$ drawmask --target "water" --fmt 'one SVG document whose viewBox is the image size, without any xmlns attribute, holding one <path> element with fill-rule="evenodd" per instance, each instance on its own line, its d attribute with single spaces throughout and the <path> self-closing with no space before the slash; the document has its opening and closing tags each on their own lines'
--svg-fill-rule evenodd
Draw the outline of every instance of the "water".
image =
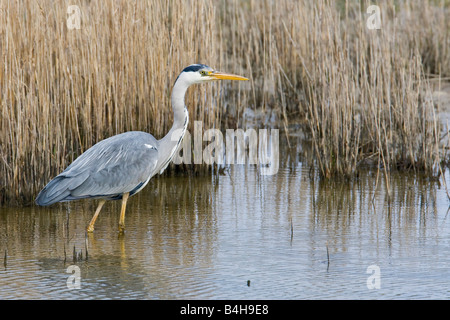
<svg viewBox="0 0 450 320">
<path fill-rule="evenodd" d="M 117 229 L 121 203 L 111 201 L 105 205 L 96 224 L 95 233 L 86 236 L 85 229 L 95 209 L 96 202 L 87 200 L 45 207 L 0 208 L 0 299 L 319 299 L 450 299 L 450 233 L 449 202 L 444 186 L 433 180 L 412 174 L 392 175 L 393 196 L 390 202 L 387 198 L 383 179 L 376 180 L 376 172 L 363 173 L 352 183 L 320 182 L 309 167 L 294 157 L 285 157 L 276 176 L 261 176 L 256 166 L 232 166 L 222 174 L 209 177 L 170 176 L 154 178 L 143 191 L 129 200 L 126 218 L 126 234 L 119 236 Z M 79 273 L 67 273 L 70 266 L 76 266 Z M 83 256 L 74 261 L 74 250 Z M 71 280 L 79 274 L 79 282 Z M 69 289 L 79 283 L 79 289 Z"/>
</svg>

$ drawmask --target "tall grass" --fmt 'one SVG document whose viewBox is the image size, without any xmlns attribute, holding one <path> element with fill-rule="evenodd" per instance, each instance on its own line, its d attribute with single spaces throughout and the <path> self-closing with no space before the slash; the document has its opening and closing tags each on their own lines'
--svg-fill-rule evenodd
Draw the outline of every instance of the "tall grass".
<svg viewBox="0 0 450 320">
<path fill-rule="evenodd" d="M 411 168 L 434 172 L 439 161 L 438 140 L 440 129 L 427 81 L 429 75 L 450 76 L 449 4 L 444 1 L 415 1 L 381 2 L 382 30 L 368 30 L 365 25 L 367 17 L 365 10 L 370 3 L 347 1 L 227 1 L 190 0 L 178 1 L 14 1 L 0 0 L 0 199 L 0 203 L 29 203 L 49 179 L 61 171 L 81 153 L 98 141 L 114 134 L 131 130 L 149 131 L 159 138 L 171 127 L 170 91 L 178 72 L 189 63 L 202 62 L 217 68 L 252 77 L 252 82 L 238 86 L 226 83 L 201 86 L 189 92 L 187 99 L 191 119 L 204 121 L 204 127 L 239 127 L 245 107 L 258 108 L 263 113 L 275 112 L 279 115 L 281 128 L 287 131 L 291 119 L 296 116 L 303 122 L 315 148 L 315 159 L 324 177 L 353 175 L 362 163 L 374 162 L 387 170 L 394 168 Z M 66 25 L 68 5 L 79 5 L 82 15 L 80 30 L 69 30 Z"/>
<path fill-rule="evenodd" d="M 236 19 L 248 32 L 242 33 L 235 27 L 233 36 L 239 39 L 252 70 L 261 92 L 255 93 L 261 100 L 257 100 L 256 105 L 275 105 L 285 125 L 293 113 L 305 120 L 306 130 L 314 145 L 316 163 L 323 177 L 352 176 L 364 164 L 376 164 L 388 174 L 391 169 L 405 169 L 422 170 L 431 174 L 437 174 L 440 160 L 439 146 L 440 124 L 428 81 L 429 76 L 445 76 L 450 74 L 450 19 L 450 3 L 442 1 L 430 1 L 381 2 L 381 30 L 370 30 L 366 23 L 369 16 L 366 11 L 371 2 L 333 1 L 279 1 L 275 3 L 249 1 L 249 11 L 234 10 Z"/>
<path fill-rule="evenodd" d="M 369 30 L 366 26 L 366 18 L 359 10 L 347 11 L 343 18 L 330 8 L 325 7 L 320 15 L 316 12 L 305 30 L 312 38 L 303 48 L 304 52 L 315 52 L 314 55 L 301 54 L 308 69 L 307 75 L 302 78 L 302 85 L 307 99 L 305 111 L 320 168 L 324 176 L 328 177 L 336 174 L 349 176 L 353 174 L 360 163 L 375 157 L 379 165 L 387 171 L 393 168 L 413 168 L 436 173 L 439 162 L 439 139 L 440 127 L 431 98 L 431 91 L 427 83 L 419 47 L 414 45 L 409 46 L 406 38 L 402 38 L 402 24 L 393 19 L 392 7 L 385 6 L 380 13 L 384 18 L 381 30 Z M 344 19 L 346 28 L 341 27 Z"/>
</svg>

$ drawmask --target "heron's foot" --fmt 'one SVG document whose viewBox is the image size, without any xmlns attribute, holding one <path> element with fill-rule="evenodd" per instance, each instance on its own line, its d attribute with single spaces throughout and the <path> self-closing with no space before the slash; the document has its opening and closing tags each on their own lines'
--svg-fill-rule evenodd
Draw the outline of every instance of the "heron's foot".
<svg viewBox="0 0 450 320">
<path fill-rule="evenodd" d="M 90 222 L 87 228 L 87 232 L 90 233 L 91 233 L 94 231 L 94 227 L 96 220 L 97 219 L 102 207 L 106 201 L 107 200 L 101 199 L 99 202 L 98 206 L 95 213 Z"/>
<path fill-rule="evenodd" d="M 119 233 L 124 233 L 125 231 L 125 224 L 123 223 L 119 223 L 118 229 L 119 231 Z"/>
</svg>

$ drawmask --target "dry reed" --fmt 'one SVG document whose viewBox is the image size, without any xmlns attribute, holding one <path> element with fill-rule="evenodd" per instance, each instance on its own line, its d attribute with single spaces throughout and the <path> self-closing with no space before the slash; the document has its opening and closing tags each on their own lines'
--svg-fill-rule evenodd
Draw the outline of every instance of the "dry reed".
<svg viewBox="0 0 450 320">
<path fill-rule="evenodd" d="M 179 71 L 189 63 L 202 62 L 217 68 L 251 77 L 252 81 L 230 90 L 231 84 L 200 86 L 189 93 L 187 102 L 192 120 L 202 120 L 205 127 L 219 127 L 223 124 L 230 128 L 239 126 L 245 106 L 267 113 L 274 112 L 279 115 L 281 128 L 286 130 L 293 115 L 302 119 L 314 145 L 316 162 L 323 176 L 352 176 L 362 163 L 373 162 L 388 171 L 394 168 L 412 168 L 434 173 L 439 162 L 438 138 L 440 129 L 427 82 L 428 75 L 450 76 L 449 2 L 444 1 L 380 2 L 382 23 L 380 30 L 367 30 L 366 25 L 368 2 L 337 1 L 213 1 L 56 1 L 0 1 L 0 140 L 0 203 L 30 203 L 41 188 L 80 154 L 99 140 L 123 131 L 140 130 L 151 132 L 159 139 L 171 126 L 170 89 Z M 69 30 L 66 25 L 68 5 L 78 5 L 81 10 L 81 30 Z"/>
<path fill-rule="evenodd" d="M 247 12 L 235 10 L 244 28 L 249 27 L 248 33 L 234 32 L 243 38 L 240 43 L 249 45 L 243 47 L 255 79 L 262 79 L 258 86 L 262 92 L 255 93 L 262 101 L 255 100 L 256 105 L 269 106 L 278 110 L 285 126 L 290 114 L 297 113 L 305 119 L 307 131 L 312 139 L 315 151 L 315 160 L 323 177 L 342 176 L 352 176 L 362 164 L 373 163 L 384 169 L 387 178 L 391 169 L 412 169 L 437 174 L 440 161 L 439 146 L 439 137 L 441 130 L 427 77 L 434 74 L 450 75 L 450 41 L 449 2 L 412 1 L 393 3 L 385 1 L 380 4 L 382 21 L 380 30 L 370 30 L 366 24 L 369 15 L 365 11 L 371 2 L 286 1 L 254 3 L 250 0 L 251 8 Z"/>
<path fill-rule="evenodd" d="M 384 17 L 381 30 L 370 30 L 365 26 L 366 18 L 360 10 L 346 11 L 344 18 L 340 18 L 337 12 L 324 5 L 320 15 L 316 11 L 305 31 L 313 37 L 302 49 L 306 52 L 315 52 L 314 55 L 301 54 L 308 68 L 307 75 L 302 78 L 304 91 L 307 99 L 305 112 L 314 144 L 319 166 L 323 176 L 329 177 L 335 175 L 352 176 L 360 163 L 375 157 L 379 166 L 385 169 L 385 173 L 394 168 L 412 168 L 436 173 L 439 163 L 439 139 L 440 127 L 431 98 L 431 92 L 426 80 L 422 59 L 418 46 L 408 46 L 406 39 L 402 38 L 402 31 L 393 16 L 393 7 L 384 6 L 380 14 Z M 346 23 L 345 28 L 341 28 L 343 19 Z"/>
</svg>

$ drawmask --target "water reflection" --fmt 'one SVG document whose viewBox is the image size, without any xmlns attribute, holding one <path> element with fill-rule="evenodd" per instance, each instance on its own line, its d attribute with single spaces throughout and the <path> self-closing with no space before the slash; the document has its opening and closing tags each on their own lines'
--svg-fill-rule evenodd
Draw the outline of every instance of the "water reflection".
<svg viewBox="0 0 450 320">
<path fill-rule="evenodd" d="M 123 298 L 146 299 L 210 298 L 235 299 L 362 298 L 449 298 L 449 228 L 447 216 L 448 202 L 445 191 L 438 182 L 418 175 L 393 175 L 391 183 L 393 194 L 389 202 L 386 196 L 384 181 L 373 172 L 362 173 L 352 182 L 321 182 L 308 167 L 293 153 L 286 152 L 277 175 L 261 176 L 257 166 L 232 166 L 223 173 L 209 177 L 178 175 L 153 179 L 141 193 L 131 198 L 128 204 L 125 235 L 119 236 L 117 231 L 120 203 L 107 203 L 97 221 L 94 234 L 86 235 L 84 230 L 95 209 L 95 201 L 81 201 L 44 208 L 0 208 L 0 260 L 6 251 L 7 260 L 0 267 L 1 298 L 52 299 L 114 299 Z M 367 289 L 367 267 L 377 264 L 381 271 L 381 289 L 372 290 Z M 81 270 L 81 289 L 68 290 L 66 268 L 76 264 Z M 73 251 L 83 255 L 76 262 L 73 258 Z"/>
</svg>

